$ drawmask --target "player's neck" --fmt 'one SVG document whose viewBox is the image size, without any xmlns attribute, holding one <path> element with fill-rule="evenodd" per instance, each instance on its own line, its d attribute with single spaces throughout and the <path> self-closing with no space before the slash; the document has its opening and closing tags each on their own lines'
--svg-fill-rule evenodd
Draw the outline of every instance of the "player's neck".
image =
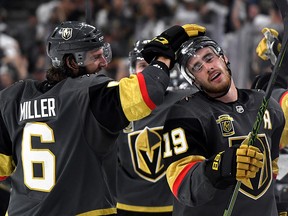
<svg viewBox="0 0 288 216">
<path fill-rule="evenodd" d="M 226 94 L 223 96 L 216 99 L 217 100 L 218 100 L 224 103 L 228 103 L 237 101 L 238 97 L 238 92 L 233 80 L 231 80 L 231 84 L 230 88 L 227 93 L 228 94 Z"/>
</svg>

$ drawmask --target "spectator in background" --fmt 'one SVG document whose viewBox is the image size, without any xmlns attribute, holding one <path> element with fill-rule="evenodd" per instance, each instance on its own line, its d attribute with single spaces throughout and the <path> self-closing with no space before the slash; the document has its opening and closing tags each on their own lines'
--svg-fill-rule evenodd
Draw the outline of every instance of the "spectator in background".
<svg viewBox="0 0 288 216">
<path fill-rule="evenodd" d="M 40 4 L 36 10 L 36 14 L 38 22 L 37 31 L 37 39 L 41 40 L 41 41 L 45 42 L 50 32 L 60 23 L 67 20 L 72 20 L 79 21 L 84 19 L 85 18 L 84 9 L 85 4 L 85 0 L 53 0 Z"/>
<path fill-rule="evenodd" d="M 163 31 L 166 27 L 167 23 L 166 24 L 165 20 L 161 20 L 157 19 L 157 12 L 155 8 L 154 4 L 150 4 L 145 1 L 140 1 L 139 4 L 139 12 L 135 25 L 134 37 L 137 40 L 148 38 L 152 38 L 154 36 L 152 35 L 157 35 Z"/>
<path fill-rule="evenodd" d="M 167 23 L 170 23 L 172 19 L 173 15 L 173 12 L 171 7 L 167 2 L 167 0 L 154 0 L 152 1 L 151 1 L 154 6 L 155 9 L 157 13 L 156 15 L 158 20 L 164 20 L 166 24 Z M 189 21 L 185 23 L 188 23 L 192 21 L 190 19 Z"/>
<path fill-rule="evenodd" d="M 7 25 L 2 25 L 3 28 L 1 29 L 0 34 L 0 38 L 1 60 L 1 64 L 10 64 L 14 66 L 17 71 L 19 79 L 23 79 L 27 78 L 28 73 L 27 68 L 27 62 L 25 58 L 23 57 L 20 49 L 19 42 L 13 37 L 6 33 L 7 27 Z"/>
<path fill-rule="evenodd" d="M 28 73 L 27 77 L 32 78 L 39 80 L 43 80 L 43 75 L 40 79 L 39 74 L 33 72 L 43 71 L 50 66 L 50 62 L 46 54 L 45 43 L 37 38 L 37 33 L 36 35 L 37 29 L 38 21 L 34 12 L 33 11 L 29 11 L 27 20 L 23 21 L 23 23 L 16 28 L 18 29 L 14 32 L 15 38 L 19 42 L 21 51 L 23 58 L 27 60 L 27 69 Z M 37 74 L 37 77 L 33 76 Z"/>
<path fill-rule="evenodd" d="M 230 60 L 231 64 L 231 71 L 237 71 L 237 73 L 233 74 L 235 83 L 238 88 L 250 88 L 252 80 L 251 78 L 253 64 L 253 59 L 254 51 L 256 47 L 259 40 L 258 36 L 260 31 L 255 23 L 256 18 L 263 15 L 267 11 L 259 4 L 259 0 L 251 0 L 247 1 L 241 0 L 235 0 L 233 5 L 231 18 L 234 25 L 234 31 L 227 33 L 223 41 L 223 48 Z"/>
<path fill-rule="evenodd" d="M 174 13 L 173 21 L 179 24 L 180 25 L 186 24 L 188 20 L 189 21 L 193 20 L 193 22 L 199 23 L 203 23 L 202 19 L 201 21 L 201 16 L 199 12 L 200 8 L 199 6 L 202 5 L 196 0 L 179 0 Z"/>
<path fill-rule="evenodd" d="M 216 40 L 222 45 L 230 59 L 234 68 L 242 70 L 234 76 L 237 87 L 245 87 L 249 86 L 250 80 L 256 74 L 261 73 L 263 67 L 267 67 L 267 64 L 260 60 L 254 61 L 256 58 L 253 51 L 254 47 L 250 50 L 249 46 L 253 46 L 249 40 L 253 40 L 258 37 L 259 29 L 255 33 L 248 31 L 250 25 L 257 26 L 262 26 L 264 21 L 266 26 L 272 27 L 280 32 L 281 30 L 274 26 L 267 25 L 271 20 L 271 25 L 278 24 L 282 25 L 279 14 L 272 5 L 268 5 L 273 1 L 261 0 L 190 0 L 153 0 L 149 1 L 141 0 L 99 0 L 95 1 L 91 0 L 92 5 L 91 9 L 96 23 L 103 31 L 107 39 L 111 43 L 114 56 L 113 60 L 106 70 L 108 75 L 112 77 L 123 77 L 123 74 L 118 75 L 117 67 L 125 65 L 127 61 L 126 57 L 128 53 L 127 47 L 131 47 L 134 41 L 145 38 L 150 38 L 164 30 L 167 24 L 182 24 L 183 20 L 194 21 L 198 23 L 204 23 L 207 28 L 207 35 Z M 32 73 L 35 66 L 33 62 L 42 61 L 38 59 L 37 49 L 30 49 L 31 45 L 45 42 L 47 35 L 60 21 L 69 19 L 78 20 L 83 20 L 85 16 L 84 14 L 85 0 L 64 0 L 38 1 L 32 0 L 34 7 L 29 4 L 29 10 L 37 12 L 28 17 L 29 25 L 36 22 L 36 40 L 33 35 L 35 29 L 29 28 L 25 31 L 21 26 L 26 24 L 26 18 L 18 21 L 11 19 L 14 13 L 8 13 L 14 10 L 13 4 L 20 0 L 16 0 L 11 3 L 6 2 L 4 11 L 0 11 L 0 29 L 7 28 L 6 17 L 10 15 L 8 22 L 19 22 L 16 28 L 8 28 L 8 30 L 22 29 L 16 38 L 14 34 L 7 33 L 19 41 L 22 54 L 17 64 L 18 70 L 22 70 L 21 74 Z M 223 23 L 224 10 L 218 10 L 224 6 L 230 8 L 226 17 L 226 23 Z M 113 20 L 113 25 L 105 29 L 108 20 Z M 227 36 L 220 38 L 224 28 L 228 32 Z M 50 62 L 47 57 L 43 67 L 48 68 Z M 128 19 L 123 22 L 121 16 L 123 16 Z M 250 66 L 244 67 L 248 60 Z M 28 58 L 23 60 L 23 55 Z M 30 38 L 28 44 L 26 38 Z M 124 48 L 123 44 L 129 45 Z M 27 50 L 32 52 L 27 54 Z M 25 33 L 21 39 L 22 33 Z M 128 32 L 123 35 L 124 31 Z"/>
<path fill-rule="evenodd" d="M 16 30 L 8 27 L 7 20 L 8 13 L 6 9 L 0 7 L 0 90 L 11 85 L 16 81 L 27 78 L 28 73 L 27 68 L 28 65 L 25 57 L 21 54 L 20 44 L 16 38 L 11 35 L 12 30 Z"/>
<path fill-rule="evenodd" d="M 277 7 L 277 6 L 274 2 L 268 10 L 268 14 L 259 14 L 261 15 L 255 17 L 254 24 L 254 25 L 258 32 L 253 39 L 254 43 L 253 44 L 253 48 L 254 46 L 256 50 L 256 47 L 263 36 L 264 35 L 260 32 L 264 27 L 268 27 L 269 28 L 274 29 L 282 35 L 284 30 L 283 27 L 283 22 L 281 14 Z M 254 51 L 250 56 L 252 59 L 252 66 L 251 71 L 250 78 L 253 82 L 255 76 L 259 75 L 264 74 L 267 72 L 271 72 L 271 65 L 269 61 L 265 61 L 258 56 Z M 287 79 L 288 75 L 285 76 Z"/>
<path fill-rule="evenodd" d="M 213 1 L 210 0 L 206 2 L 201 4 L 199 9 L 201 18 L 208 30 L 207 35 L 214 39 L 215 40 L 222 46 L 225 32 L 225 23 L 228 13 L 228 7 L 221 1 Z"/>
<path fill-rule="evenodd" d="M 19 78 L 17 70 L 12 64 L 8 63 L 9 64 L 2 64 L 0 67 L 0 90 L 1 90 L 12 85 L 15 82 L 19 80 Z"/>
<path fill-rule="evenodd" d="M 96 25 L 100 27 L 105 35 L 106 40 L 111 44 L 111 48 L 113 53 L 113 59 L 112 61 L 105 70 L 106 75 L 114 79 L 118 79 L 124 76 L 118 76 L 118 68 L 123 66 L 125 64 L 125 60 L 128 54 L 129 50 L 127 47 L 130 47 L 130 43 L 133 38 L 132 37 L 134 30 L 135 22 L 132 16 L 132 12 L 129 7 L 124 0 L 111 0 L 110 4 L 104 4 L 102 10 L 99 11 L 95 18 L 96 20 Z"/>
<path fill-rule="evenodd" d="M 53 24 L 51 19 L 53 12 L 55 9 L 59 4 L 59 0 L 53 0 L 40 4 L 39 5 L 36 9 L 36 17 L 38 22 L 36 30 L 36 38 L 44 42 L 53 28 L 54 24 Z"/>
</svg>

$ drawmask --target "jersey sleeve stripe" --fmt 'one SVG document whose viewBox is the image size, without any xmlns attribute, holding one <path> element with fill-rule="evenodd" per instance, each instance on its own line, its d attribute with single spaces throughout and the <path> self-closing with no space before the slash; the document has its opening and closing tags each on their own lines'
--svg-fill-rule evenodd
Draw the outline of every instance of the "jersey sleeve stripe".
<svg viewBox="0 0 288 216">
<path fill-rule="evenodd" d="M 138 120 L 145 117 L 151 113 L 151 109 L 146 103 L 143 97 L 143 94 L 140 88 L 140 83 L 136 75 L 132 75 L 128 78 L 122 78 L 119 82 L 119 88 L 121 105 L 124 113 L 126 117 L 129 121 L 133 121 Z"/>
<path fill-rule="evenodd" d="M 279 101 L 279 103 L 283 111 L 284 115 L 284 116 L 288 116 L 288 92 L 286 91 L 281 97 Z M 288 121 L 286 121 L 285 124 L 281 137 L 280 142 L 280 149 L 285 148 L 283 147 L 287 146 L 288 134 Z"/>
<path fill-rule="evenodd" d="M 1 166 L 0 171 L 0 177 L 5 177 L 10 176 L 14 169 L 13 163 L 12 162 L 12 158 L 13 157 L 2 154 L 0 154 L 0 162 Z"/>
<path fill-rule="evenodd" d="M 178 189 L 181 184 L 182 181 L 185 177 L 187 173 L 191 168 L 192 167 L 197 163 L 200 161 L 196 161 L 198 162 L 193 162 L 185 166 L 178 176 L 177 177 L 175 182 L 174 182 L 172 191 L 175 196 L 178 197 Z"/>
<path fill-rule="evenodd" d="M 200 162 L 206 159 L 202 156 L 187 156 L 189 157 L 182 158 L 182 159 L 170 164 L 168 168 L 167 167 L 166 175 L 169 186 L 171 190 L 175 197 L 177 197 L 178 193 L 178 189 L 186 175 L 193 166 L 199 162 Z"/>
<path fill-rule="evenodd" d="M 138 73 L 137 76 L 139 83 L 141 93 L 144 100 L 147 106 L 152 110 L 156 108 L 156 106 L 149 96 L 146 86 L 145 80 L 143 75 L 142 73 Z"/>
<path fill-rule="evenodd" d="M 5 181 L 3 180 L 7 179 L 8 176 L 0 176 L 0 181 Z"/>
<path fill-rule="evenodd" d="M 288 93 L 287 90 L 284 94 L 283 92 L 283 96 L 282 94 L 279 101 L 279 103 L 282 107 L 283 104 L 283 100 L 285 103 L 287 100 Z M 285 99 L 285 100 L 284 101 L 284 99 Z"/>
</svg>

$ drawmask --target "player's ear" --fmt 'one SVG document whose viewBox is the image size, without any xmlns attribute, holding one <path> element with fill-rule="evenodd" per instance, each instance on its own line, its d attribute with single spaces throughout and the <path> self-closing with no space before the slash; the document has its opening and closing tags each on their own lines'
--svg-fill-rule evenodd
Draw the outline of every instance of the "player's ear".
<svg viewBox="0 0 288 216">
<path fill-rule="evenodd" d="M 69 56 L 65 59 L 66 61 L 67 66 L 73 70 L 73 71 L 77 71 L 79 68 L 79 67 L 75 60 L 73 56 Z"/>
</svg>

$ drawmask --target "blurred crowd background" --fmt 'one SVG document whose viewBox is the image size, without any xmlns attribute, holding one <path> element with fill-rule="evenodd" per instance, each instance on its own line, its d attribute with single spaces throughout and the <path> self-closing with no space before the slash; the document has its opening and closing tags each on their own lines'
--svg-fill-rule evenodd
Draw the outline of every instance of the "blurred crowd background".
<svg viewBox="0 0 288 216">
<path fill-rule="evenodd" d="M 232 72 L 238 88 L 250 88 L 251 82 L 256 75 L 271 70 L 270 63 L 262 61 L 256 54 L 255 49 L 258 43 L 263 36 L 260 30 L 264 27 L 274 28 L 281 33 L 283 29 L 282 18 L 273 0 L 90 0 L 90 12 L 91 23 L 103 31 L 105 35 L 105 40 L 111 44 L 113 55 L 113 60 L 104 72 L 109 76 L 117 80 L 128 75 L 128 55 L 135 41 L 141 39 L 150 39 L 159 34 L 164 30 L 172 25 L 178 24 L 195 23 L 207 27 L 207 35 L 217 41 L 223 48 L 230 61 Z M 49 34 L 60 22 L 68 20 L 78 20 L 85 21 L 86 7 L 85 9 L 86 0 L 0 0 L 0 89 L 7 87 L 17 80 L 30 78 L 40 80 L 45 80 L 46 70 L 52 65 L 46 54 L 45 41 Z"/>
</svg>

